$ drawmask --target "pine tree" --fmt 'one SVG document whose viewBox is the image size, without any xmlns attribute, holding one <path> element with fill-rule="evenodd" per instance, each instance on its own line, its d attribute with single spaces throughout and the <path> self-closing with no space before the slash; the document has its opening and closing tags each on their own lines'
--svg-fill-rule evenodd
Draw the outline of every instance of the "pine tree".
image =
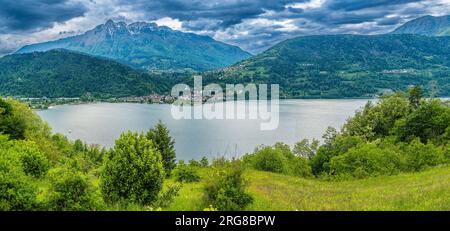
<svg viewBox="0 0 450 231">
<path fill-rule="evenodd" d="M 170 135 L 169 131 L 166 125 L 160 121 L 153 127 L 155 128 L 150 129 L 147 134 L 147 138 L 152 140 L 156 146 L 156 148 L 160 151 L 163 161 L 164 169 L 167 175 L 170 175 L 172 170 L 174 169 L 176 165 L 175 160 L 176 162 L 176 154 L 174 146 L 175 142 Z"/>
</svg>

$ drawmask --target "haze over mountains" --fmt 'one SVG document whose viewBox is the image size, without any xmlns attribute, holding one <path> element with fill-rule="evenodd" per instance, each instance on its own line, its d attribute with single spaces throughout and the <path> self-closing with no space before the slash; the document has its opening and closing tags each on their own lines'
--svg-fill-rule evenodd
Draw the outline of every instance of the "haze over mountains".
<svg viewBox="0 0 450 231">
<path fill-rule="evenodd" d="M 203 36 L 191 33 L 185 33 L 173 30 L 165 26 L 159 26 L 154 23 L 139 22 L 128 24 L 109 20 L 104 24 L 100 25 L 93 29 L 83 34 L 54 41 L 30 45 L 24 47 L 17 51 L 17 53 L 28 53 L 36 51 L 45 51 L 57 48 L 62 48 L 70 50 L 82 52 L 92 55 L 110 58 L 133 67 L 149 70 L 178 71 L 183 70 L 204 71 L 228 66 L 251 56 L 249 53 L 242 50 L 238 47 L 219 42 L 207 36 Z"/>
<path fill-rule="evenodd" d="M 450 36 L 444 36 L 448 26 L 449 16 L 441 17 L 426 16 L 407 23 L 399 28 L 395 32 L 383 35 L 325 35 L 300 37 L 282 42 L 262 53 L 239 62 L 233 65 L 230 58 L 218 65 L 219 55 L 239 54 L 233 60 L 240 60 L 249 55 L 238 48 L 215 41 L 208 37 L 174 31 L 168 28 L 147 23 L 125 24 L 110 21 L 82 35 L 56 41 L 23 47 L 18 53 L 46 50 L 61 46 L 70 47 L 79 51 L 111 58 L 136 68 L 135 70 L 108 60 L 66 51 L 11 55 L 0 59 L 0 85 L 0 95 L 24 95 L 36 97 L 46 97 L 79 96 L 87 91 L 94 92 L 103 97 L 111 96 L 140 95 L 156 92 L 167 94 L 171 86 L 181 81 L 192 85 L 192 78 L 179 77 L 162 79 L 143 73 L 142 68 L 164 70 L 196 69 L 205 70 L 217 69 L 202 73 L 205 83 L 238 83 L 242 84 L 255 83 L 280 84 L 281 97 L 292 98 L 325 98 L 372 97 L 386 92 L 405 90 L 412 85 L 422 85 L 427 93 L 439 96 L 450 96 Z M 112 82 L 108 88 L 103 89 L 102 81 Z M 203 44 L 205 49 L 199 49 L 198 44 Z M 68 89 L 73 86 L 85 86 L 80 88 Z M 91 80 L 98 84 L 88 86 Z M 77 59 L 84 60 L 82 64 L 78 63 Z M 84 72 L 91 73 L 86 76 Z"/>
</svg>

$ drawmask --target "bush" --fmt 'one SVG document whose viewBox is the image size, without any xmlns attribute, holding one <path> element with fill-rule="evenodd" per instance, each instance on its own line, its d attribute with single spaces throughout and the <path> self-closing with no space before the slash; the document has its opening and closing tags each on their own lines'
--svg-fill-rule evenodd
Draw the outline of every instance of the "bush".
<svg viewBox="0 0 450 231">
<path fill-rule="evenodd" d="M 314 175 L 328 174 L 331 170 L 330 161 L 332 158 L 343 154 L 347 152 L 350 148 L 355 147 L 359 144 L 364 143 L 361 137 L 355 136 L 337 135 L 333 135 L 331 139 L 327 139 L 324 145 L 319 148 L 316 155 L 311 159 L 310 164 L 311 168 Z"/>
<path fill-rule="evenodd" d="M 159 152 L 154 146 L 152 140 L 147 139 L 144 135 L 135 133 L 129 132 L 121 135 L 116 142 L 114 147 L 106 158 L 101 177 L 101 187 L 103 196 L 106 202 L 110 203 L 122 200 L 138 203 L 142 205 L 149 205 L 157 199 L 157 195 L 161 190 L 163 181 L 165 177 L 161 156 Z"/>
<path fill-rule="evenodd" d="M 212 205 L 213 208 L 216 208 L 221 211 L 236 211 L 245 209 L 247 206 L 253 202 L 253 197 L 249 194 L 245 192 L 246 188 L 246 182 L 243 177 L 243 173 L 244 169 L 240 163 L 236 162 L 227 167 L 223 168 L 216 168 L 211 176 L 205 186 L 205 199 L 207 204 Z"/>
<path fill-rule="evenodd" d="M 246 155 L 243 158 L 244 162 L 248 165 L 257 170 L 263 171 L 267 171 L 272 172 L 303 177 L 308 177 L 312 176 L 312 172 L 307 159 L 301 156 L 297 156 L 292 153 L 288 145 L 282 143 L 278 143 L 271 147 L 262 147 L 256 150 L 254 154 Z"/>
<path fill-rule="evenodd" d="M 446 162 L 444 152 L 441 148 L 437 147 L 433 143 L 424 144 L 418 139 L 414 139 L 409 145 L 405 147 L 405 151 L 407 162 L 407 171 L 419 171 L 429 167 L 438 166 L 436 165 L 442 164 Z"/>
<path fill-rule="evenodd" d="M 226 159 L 226 158 L 222 156 L 223 157 L 214 158 L 212 161 L 211 166 L 214 167 L 224 167 L 230 164 L 230 161 Z"/>
<path fill-rule="evenodd" d="M 204 156 L 200 161 L 200 166 L 204 168 L 209 166 L 209 162 L 207 157 Z"/>
<path fill-rule="evenodd" d="M 0 134 L 0 210 L 34 210 L 37 206 L 37 195 L 38 189 L 34 186 L 32 178 L 25 174 L 23 166 L 20 159 L 21 153 L 16 150 L 23 148 L 23 142 L 18 142 L 8 141 L 7 137 Z"/>
<path fill-rule="evenodd" d="M 198 174 L 196 167 L 189 165 L 184 164 L 184 162 L 180 162 L 174 170 L 173 173 L 174 178 L 179 182 L 185 182 L 187 183 L 192 182 L 196 182 L 200 180 L 200 176 Z"/>
<path fill-rule="evenodd" d="M 18 149 L 16 151 L 20 153 L 20 159 L 23 169 L 25 173 L 34 177 L 40 177 L 46 174 L 50 167 L 49 162 L 45 155 L 40 152 L 35 146 L 31 144 L 27 145 L 24 143 L 26 145 L 20 145 Z"/>
<path fill-rule="evenodd" d="M 17 210 L 32 210 L 36 207 L 37 203 L 37 189 L 19 168 L 15 164 L 11 162 L 7 159 L 0 156 L 0 210 L 4 211 Z"/>
<path fill-rule="evenodd" d="M 163 189 L 159 195 L 157 200 L 154 206 L 158 208 L 164 208 L 170 205 L 173 201 L 176 196 L 178 196 L 179 191 L 181 187 L 179 184 L 171 184 L 173 185 L 168 185 L 167 187 Z"/>
<path fill-rule="evenodd" d="M 193 159 L 189 160 L 189 166 L 194 167 L 198 167 L 196 168 L 200 167 L 201 167 L 201 166 L 200 162 L 197 161 Z"/>
<path fill-rule="evenodd" d="M 296 157 L 291 160 L 290 159 L 289 166 L 290 167 L 289 174 L 292 175 L 306 178 L 312 176 L 312 172 L 311 168 L 307 159 L 303 157 Z"/>
<path fill-rule="evenodd" d="M 244 159 L 245 161 L 250 163 L 250 164 L 254 169 L 262 171 L 266 171 L 278 173 L 286 173 L 288 170 L 288 161 L 286 157 L 280 149 L 269 147 L 264 147 L 261 149 L 256 151 L 254 154 L 245 156 Z"/>
<path fill-rule="evenodd" d="M 362 144 L 350 149 L 344 154 L 332 158 L 330 162 L 331 168 L 330 174 L 337 176 L 349 176 L 357 178 L 363 178 L 371 176 L 390 175 L 398 173 L 402 167 L 402 155 L 401 153 L 390 148 L 381 148 L 371 142 L 367 144 Z"/>
<path fill-rule="evenodd" d="M 72 169 L 56 169 L 51 176 L 51 184 L 48 205 L 50 209 L 58 211 L 90 211 L 102 209 L 101 198 L 96 196 L 93 187 L 84 175 Z"/>
</svg>

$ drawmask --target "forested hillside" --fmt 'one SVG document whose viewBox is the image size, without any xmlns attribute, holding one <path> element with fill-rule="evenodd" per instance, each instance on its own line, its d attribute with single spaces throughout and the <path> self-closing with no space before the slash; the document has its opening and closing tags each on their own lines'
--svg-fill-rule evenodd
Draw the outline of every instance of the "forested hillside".
<svg viewBox="0 0 450 231">
<path fill-rule="evenodd" d="M 95 97 L 104 98 L 127 96 L 135 96 L 148 95 L 152 93 L 167 91 L 167 87 L 154 76 L 137 71 L 129 67 L 111 60 L 93 57 L 83 54 L 60 49 L 46 52 L 38 52 L 26 54 L 18 54 L 6 56 L 0 59 L 0 95 L 7 96 L 40 97 L 79 97 L 88 94 Z"/>
<path fill-rule="evenodd" d="M 262 53 L 223 70 L 219 71 L 206 73 L 205 78 L 208 82 L 231 83 L 267 83 L 280 84 L 280 89 L 283 97 L 296 98 L 331 98 L 354 97 L 366 97 L 399 90 L 405 90 L 411 85 L 422 85 L 425 92 L 443 96 L 450 96 L 450 37 L 430 37 L 414 35 L 379 35 L 373 36 L 351 35 L 326 35 L 301 37 L 285 41 Z"/>
</svg>

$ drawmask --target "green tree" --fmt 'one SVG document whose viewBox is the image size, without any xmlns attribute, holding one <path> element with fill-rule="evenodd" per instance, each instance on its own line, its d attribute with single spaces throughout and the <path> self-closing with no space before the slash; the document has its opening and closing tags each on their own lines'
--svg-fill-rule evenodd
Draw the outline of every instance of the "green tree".
<svg viewBox="0 0 450 231">
<path fill-rule="evenodd" d="M 319 142 L 317 139 L 313 139 L 311 143 L 310 143 L 308 139 L 303 139 L 295 144 L 293 151 L 294 154 L 300 157 L 305 157 L 303 158 L 311 159 L 316 153 L 319 146 Z"/>
<path fill-rule="evenodd" d="M 204 167 L 208 167 L 209 166 L 209 162 L 207 157 L 205 156 L 203 156 L 200 161 L 200 166 L 204 168 Z"/>
<path fill-rule="evenodd" d="M 425 100 L 413 111 L 403 118 L 396 121 L 395 126 L 393 126 L 393 133 L 402 141 L 410 141 L 417 137 L 424 143 L 431 141 L 435 143 L 439 143 L 444 142 L 446 129 L 450 126 L 450 108 L 439 100 L 437 99 L 432 99 L 430 100 Z"/>
<path fill-rule="evenodd" d="M 39 140 L 42 138 L 48 138 L 50 135 L 50 129 L 46 123 L 41 120 L 39 116 L 32 111 L 27 105 L 11 99 L 0 99 L 0 132 L 9 136 L 10 139 L 28 139 Z"/>
<path fill-rule="evenodd" d="M 147 138 L 152 140 L 157 148 L 161 154 L 163 162 L 164 169 L 167 175 L 170 175 L 172 170 L 176 167 L 176 154 L 174 146 L 175 142 L 171 136 L 167 126 L 160 121 L 158 121 L 154 128 L 150 129 L 147 134 Z"/>
<path fill-rule="evenodd" d="M 123 200 L 144 205 L 148 205 L 155 201 L 159 192 L 160 192 L 165 175 L 161 155 L 152 140 L 147 139 L 146 135 L 129 132 L 121 135 L 115 144 L 109 155 L 107 155 L 101 176 L 101 188 L 105 201 L 109 203 L 115 202 Z"/>
<path fill-rule="evenodd" d="M 415 85 L 408 90 L 409 94 L 409 99 L 410 105 L 414 108 L 415 108 L 419 107 L 420 103 L 421 100 L 423 96 L 423 92 L 421 87 L 416 85 Z"/>
</svg>

